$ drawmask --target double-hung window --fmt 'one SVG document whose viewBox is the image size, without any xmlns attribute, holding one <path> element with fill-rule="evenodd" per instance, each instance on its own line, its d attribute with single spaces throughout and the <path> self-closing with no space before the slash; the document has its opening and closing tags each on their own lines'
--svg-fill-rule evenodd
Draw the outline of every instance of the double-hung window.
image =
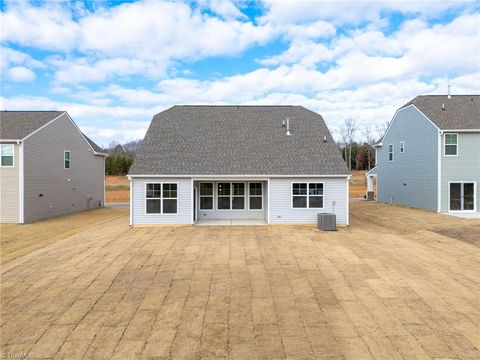
<svg viewBox="0 0 480 360">
<path fill-rule="evenodd" d="M 200 210 L 213 210 L 214 196 L 213 189 L 213 183 L 200 183 Z"/>
<path fill-rule="evenodd" d="M 177 183 L 146 183 L 146 214 L 177 214 Z"/>
<path fill-rule="evenodd" d="M 406 142 L 402 141 L 400 143 L 400 153 L 404 153 L 405 151 L 405 143 Z"/>
<path fill-rule="evenodd" d="M 14 166 L 14 145 L 12 144 L 1 144 L 1 166 L 4 167 L 10 167 Z"/>
<path fill-rule="evenodd" d="M 64 169 L 70 169 L 70 151 L 66 150 L 64 150 Z"/>
<path fill-rule="evenodd" d="M 389 144 L 388 147 L 388 160 L 389 162 L 393 162 L 394 158 L 394 146 L 393 144 Z"/>
<path fill-rule="evenodd" d="M 245 183 L 232 183 L 232 187 L 233 191 L 232 196 L 232 209 L 235 210 L 244 210 L 245 208 Z"/>
<path fill-rule="evenodd" d="M 324 183 L 292 183 L 292 208 L 323 208 L 324 196 Z"/>
<path fill-rule="evenodd" d="M 263 208 L 263 187 L 261 182 L 257 182 L 259 183 L 249 183 L 249 209 L 252 210 L 262 210 Z"/>
<path fill-rule="evenodd" d="M 221 182 L 217 184 L 217 210 L 245 210 L 245 183 L 225 183 Z"/>
<path fill-rule="evenodd" d="M 458 152 L 458 134 L 450 133 L 446 133 L 445 136 L 445 140 L 444 155 L 447 156 L 457 156 Z"/>
</svg>

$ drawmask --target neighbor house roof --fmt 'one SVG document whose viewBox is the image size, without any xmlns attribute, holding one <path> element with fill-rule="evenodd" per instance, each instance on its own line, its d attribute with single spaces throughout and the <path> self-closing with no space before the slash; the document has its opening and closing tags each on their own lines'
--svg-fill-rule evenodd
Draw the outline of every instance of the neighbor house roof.
<svg viewBox="0 0 480 360">
<path fill-rule="evenodd" d="M 130 175 L 348 175 L 349 172 L 332 137 L 321 116 L 300 106 L 176 106 L 155 115 L 140 147 L 130 170 Z M 291 136 L 286 136 L 286 129 L 281 123 L 289 118 Z M 325 135 L 326 143 L 322 142 Z"/>
<path fill-rule="evenodd" d="M 403 108 L 413 104 L 437 126 L 442 130 L 454 130 L 480 129 L 480 95 L 452 95 L 450 98 L 445 95 L 425 95 L 416 97 L 401 108 Z"/>
<path fill-rule="evenodd" d="M 39 128 L 46 124 L 63 113 L 62 111 L 0 111 L 0 139 L 5 139 L 20 140 Z"/>
<path fill-rule="evenodd" d="M 33 132 L 66 112 L 62 111 L 0 111 L 0 140 L 21 140 Z M 92 140 L 82 133 L 86 140 L 96 153 L 104 153 L 104 150 L 100 147 Z"/>
</svg>

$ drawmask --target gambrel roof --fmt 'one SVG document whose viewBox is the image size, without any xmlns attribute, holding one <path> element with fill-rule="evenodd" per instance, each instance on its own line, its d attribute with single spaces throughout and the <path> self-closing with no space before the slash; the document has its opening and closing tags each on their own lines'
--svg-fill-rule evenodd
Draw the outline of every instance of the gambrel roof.
<svg viewBox="0 0 480 360">
<path fill-rule="evenodd" d="M 322 117 L 318 114 L 299 106 L 175 106 L 154 116 L 153 120 L 137 153 L 129 174 L 134 175 L 338 175 L 347 176 L 349 172 L 331 135 Z M 289 119 L 291 135 L 286 136 L 286 129 L 281 123 Z"/>
</svg>

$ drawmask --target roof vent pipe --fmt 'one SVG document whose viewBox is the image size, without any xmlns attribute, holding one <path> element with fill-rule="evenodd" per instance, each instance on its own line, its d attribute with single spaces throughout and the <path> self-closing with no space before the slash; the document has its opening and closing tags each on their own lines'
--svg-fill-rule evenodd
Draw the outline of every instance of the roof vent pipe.
<svg viewBox="0 0 480 360">
<path fill-rule="evenodd" d="M 323 143 L 327 143 L 327 138 L 325 134 L 323 137 Z"/>
<path fill-rule="evenodd" d="M 442 110 L 445 110 L 445 103 L 442 103 Z"/>
<path fill-rule="evenodd" d="M 282 127 L 286 127 L 286 125 L 285 120 L 282 120 Z"/>
<path fill-rule="evenodd" d="M 448 97 L 447 95 L 448 99 L 451 99 L 451 87 L 452 86 L 448 85 Z"/>
<path fill-rule="evenodd" d="M 286 123 L 286 136 L 290 136 L 291 134 L 289 123 L 289 119 L 287 116 Z"/>
</svg>

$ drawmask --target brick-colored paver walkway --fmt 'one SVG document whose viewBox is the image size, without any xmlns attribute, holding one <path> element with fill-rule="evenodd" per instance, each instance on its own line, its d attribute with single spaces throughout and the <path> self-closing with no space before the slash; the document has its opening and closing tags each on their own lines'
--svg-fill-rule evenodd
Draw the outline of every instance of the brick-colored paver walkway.
<svg viewBox="0 0 480 360">
<path fill-rule="evenodd" d="M 477 359 L 479 355 L 480 324 L 478 244 L 471 240 L 480 233 L 480 221 L 459 219 L 420 211 L 370 203 L 352 203 L 352 227 L 333 233 L 324 233 L 311 226 L 225 227 L 165 227 L 128 229 L 128 216 L 111 220 L 8 263 L 2 267 L 1 290 L 1 343 L 3 356 L 25 353 L 34 358 L 77 359 L 133 359 L 137 358 L 166 359 L 226 358 L 237 359 L 311 359 L 316 358 L 349 359 Z M 443 235 L 446 229 L 453 229 L 458 239 Z"/>
</svg>

